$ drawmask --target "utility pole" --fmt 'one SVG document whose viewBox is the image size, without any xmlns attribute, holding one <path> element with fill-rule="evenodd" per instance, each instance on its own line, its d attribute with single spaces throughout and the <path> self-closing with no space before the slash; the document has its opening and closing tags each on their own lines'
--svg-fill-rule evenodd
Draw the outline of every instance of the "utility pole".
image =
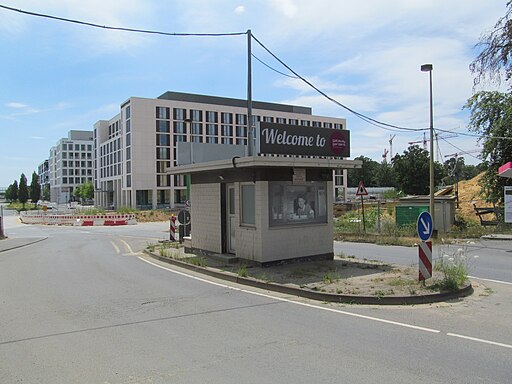
<svg viewBox="0 0 512 384">
<path fill-rule="evenodd" d="M 248 142 L 248 156 L 254 156 L 254 140 L 252 118 L 252 55 L 251 48 L 252 34 L 250 28 L 247 31 L 248 65 L 247 94 L 247 117 L 248 119 L 247 124 L 248 134 L 247 132 Z"/>
</svg>

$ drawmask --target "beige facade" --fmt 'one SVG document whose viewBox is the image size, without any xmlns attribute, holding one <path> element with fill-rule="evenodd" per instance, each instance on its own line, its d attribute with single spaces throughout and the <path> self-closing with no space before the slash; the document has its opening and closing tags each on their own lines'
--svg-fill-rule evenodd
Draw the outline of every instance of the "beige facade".
<svg viewBox="0 0 512 384">
<path fill-rule="evenodd" d="M 151 99 L 147 98 L 132 97 L 121 105 L 119 114 L 108 120 L 100 120 L 94 126 L 95 192 L 96 205 L 103 207 L 159 208 L 181 206 L 188 200 L 186 181 L 184 175 L 171 175 L 170 171 L 177 165 L 177 143 L 183 141 L 190 142 L 247 145 L 247 104 L 246 100 L 173 92 L 166 92 L 158 98 Z M 346 129 L 346 119 L 317 116 L 313 115 L 311 108 L 305 107 L 254 101 L 252 110 L 254 120 L 337 129 Z M 339 189 L 346 183 L 346 177 L 341 169 L 335 183 Z"/>
</svg>

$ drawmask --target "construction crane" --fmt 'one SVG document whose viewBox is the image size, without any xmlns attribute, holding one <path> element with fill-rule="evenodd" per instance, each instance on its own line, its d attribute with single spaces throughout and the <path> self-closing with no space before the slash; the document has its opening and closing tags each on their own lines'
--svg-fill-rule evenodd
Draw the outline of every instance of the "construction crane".
<svg viewBox="0 0 512 384">
<path fill-rule="evenodd" d="M 390 133 L 389 145 L 390 143 L 390 151 L 389 149 L 390 159 L 394 158 L 393 157 L 392 144 L 394 137 L 395 139 L 396 134 L 392 135 Z"/>
<path fill-rule="evenodd" d="M 481 151 L 476 149 L 475 150 L 465 151 L 455 153 L 443 156 L 446 158 L 450 158 L 454 157 L 457 159 L 459 156 L 467 154 L 476 153 L 480 153 Z"/>
<path fill-rule="evenodd" d="M 408 142 L 409 146 L 410 145 L 421 143 L 423 143 L 423 149 L 426 150 L 427 145 L 427 141 L 431 141 L 426 139 L 426 134 L 424 131 L 423 136 L 423 140 L 419 141 L 416 141 Z"/>
<path fill-rule="evenodd" d="M 435 136 L 435 141 L 438 150 L 436 154 L 437 160 L 438 162 L 440 157 L 439 143 L 439 139 L 443 139 L 444 140 L 450 138 L 458 137 L 458 134 L 453 134 L 445 136 L 441 136 L 440 134 L 436 133 Z M 426 134 L 424 131 L 423 136 L 423 140 L 419 141 L 416 141 L 408 142 L 409 145 L 421 143 L 423 143 L 423 149 L 427 151 L 427 143 L 430 142 L 430 139 L 427 139 Z"/>
<path fill-rule="evenodd" d="M 387 155 L 389 152 L 385 147 L 384 152 L 382 156 L 383 160 L 383 163 L 386 163 L 387 161 Z"/>
</svg>

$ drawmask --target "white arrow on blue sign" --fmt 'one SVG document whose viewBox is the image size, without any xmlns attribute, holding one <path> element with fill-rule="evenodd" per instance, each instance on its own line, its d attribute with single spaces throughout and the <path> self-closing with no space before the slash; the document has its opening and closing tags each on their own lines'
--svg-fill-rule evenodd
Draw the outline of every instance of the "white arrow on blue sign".
<svg viewBox="0 0 512 384">
<path fill-rule="evenodd" d="M 424 241 L 428 241 L 432 235 L 433 227 L 432 217 L 430 213 L 426 211 L 420 214 L 418 218 L 417 224 L 417 228 L 418 234 L 421 240 Z"/>
</svg>

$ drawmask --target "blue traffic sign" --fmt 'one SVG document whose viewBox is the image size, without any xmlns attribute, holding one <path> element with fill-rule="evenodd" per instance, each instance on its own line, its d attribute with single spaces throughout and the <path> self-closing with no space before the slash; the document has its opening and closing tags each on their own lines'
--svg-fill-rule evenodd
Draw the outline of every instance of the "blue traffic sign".
<svg viewBox="0 0 512 384">
<path fill-rule="evenodd" d="M 417 228 L 418 234 L 421 240 L 424 241 L 428 241 L 430 238 L 432 234 L 433 228 L 433 223 L 431 214 L 429 212 L 425 211 L 420 214 L 418 218 L 417 224 Z"/>
</svg>

